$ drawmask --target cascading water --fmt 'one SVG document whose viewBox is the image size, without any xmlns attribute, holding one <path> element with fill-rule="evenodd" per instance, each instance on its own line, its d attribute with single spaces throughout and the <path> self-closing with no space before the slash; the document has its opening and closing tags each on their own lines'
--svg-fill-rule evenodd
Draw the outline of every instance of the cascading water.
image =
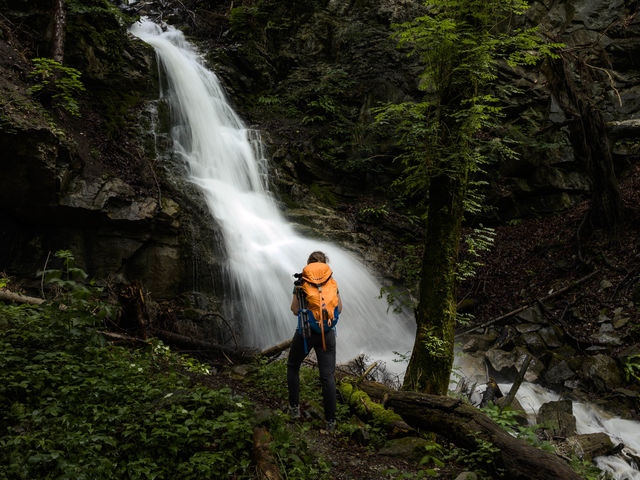
<svg viewBox="0 0 640 480">
<path fill-rule="evenodd" d="M 602 470 L 609 473 L 615 480 L 640 480 L 640 472 L 638 463 L 640 459 L 640 422 L 618 418 L 590 404 L 579 402 L 573 402 L 573 413 L 576 418 L 576 429 L 578 434 L 604 432 L 610 437 L 614 445 L 621 443 L 625 444 L 625 448 L 618 456 L 601 456 L 594 459 L 597 466 Z M 525 410 L 531 423 L 535 423 L 536 416 L 541 406 L 545 403 L 558 400 L 561 395 L 539 385 L 524 381 L 517 391 L 516 398 Z M 459 375 L 477 385 L 483 385 L 489 380 L 486 371 L 479 371 L 479 367 L 476 362 L 463 355 L 456 355 L 455 368 Z M 482 389 L 477 389 L 471 401 L 477 405 L 480 401 Z M 506 394 L 511 388 L 511 384 L 502 383 L 498 385 L 501 391 Z M 457 378 L 452 377 L 450 388 L 455 389 Z"/>
<path fill-rule="evenodd" d="M 301 236 L 287 223 L 266 187 L 266 163 L 257 134 L 248 130 L 230 106 L 215 74 L 205 68 L 195 50 L 184 38 L 181 32 L 171 27 L 163 28 L 144 18 L 131 27 L 130 32 L 152 46 L 167 77 L 168 89 L 166 94 L 171 106 L 173 118 L 172 134 L 175 152 L 187 165 L 189 179 L 201 188 L 211 213 L 222 229 L 228 260 L 226 272 L 241 304 L 245 326 L 245 342 L 260 347 L 275 344 L 292 336 L 297 321 L 289 309 L 293 287 L 293 273 L 300 271 L 311 251 L 322 250 L 327 254 L 339 286 L 344 308 L 338 327 L 338 356 L 341 362 L 363 353 L 385 360 L 390 360 L 393 351 L 405 352 L 411 349 L 415 330 L 414 322 L 406 315 L 394 313 L 379 296 L 380 286 L 355 257 L 333 244 Z"/>
</svg>

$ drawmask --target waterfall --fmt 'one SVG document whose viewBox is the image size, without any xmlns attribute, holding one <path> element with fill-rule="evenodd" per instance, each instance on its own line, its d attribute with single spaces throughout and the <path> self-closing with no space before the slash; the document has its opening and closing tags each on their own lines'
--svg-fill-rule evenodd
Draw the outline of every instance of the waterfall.
<svg viewBox="0 0 640 480">
<path fill-rule="evenodd" d="M 408 315 L 395 313 L 379 295 L 380 285 L 356 257 L 334 244 L 301 236 L 285 219 L 267 188 L 267 163 L 257 132 L 247 129 L 230 105 L 216 75 L 205 67 L 199 55 L 179 30 L 171 27 L 162 28 L 149 20 L 143 19 L 130 27 L 130 32 L 154 48 L 168 85 L 165 95 L 171 107 L 173 125 L 171 133 L 174 143 L 174 153 L 186 164 L 188 179 L 200 188 L 213 218 L 222 229 L 227 259 L 226 274 L 230 291 L 239 303 L 243 321 L 245 342 L 256 347 L 269 346 L 290 338 L 298 321 L 289 309 L 293 290 L 293 274 L 302 270 L 311 251 L 320 250 L 326 253 L 338 284 L 344 308 L 337 327 L 337 354 L 340 362 L 363 354 L 389 361 L 394 351 L 404 353 L 411 350 L 416 326 Z"/>
</svg>

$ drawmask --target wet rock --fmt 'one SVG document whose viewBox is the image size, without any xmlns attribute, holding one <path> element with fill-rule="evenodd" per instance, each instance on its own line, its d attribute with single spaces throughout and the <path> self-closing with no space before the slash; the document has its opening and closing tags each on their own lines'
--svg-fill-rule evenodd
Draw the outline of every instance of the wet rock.
<svg viewBox="0 0 640 480">
<path fill-rule="evenodd" d="M 126 220 L 130 221 L 149 220 L 155 215 L 158 205 L 155 199 L 148 197 L 139 197 L 131 186 L 119 178 L 113 178 L 107 179 L 97 178 L 90 181 L 82 179 L 77 179 L 71 184 L 68 193 L 60 199 L 60 205 L 78 209 L 105 212 L 109 218 L 116 220 Z"/>
<path fill-rule="evenodd" d="M 239 380 L 244 378 L 248 375 L 255 370 L 255 367 L 248 365 L 244 365 L 235 365 L 231 368 L 230 372 L 230 376 L 235 379 Z"/>
<path fill-rule="evenodd" d="M 530 351 L 534 352 L 539 353 L 545 350 L 546 346 L 540 335 L 536 332 L 529 332 L 521 335 L 520 339 L 522 344 L 523 343 L 527 346 Z"/>
<path fill-rule="evenodd" d="M 510 350 L 516 345 L 516 341 L 518 337 L 517 331 L 511 326 L 505 326 L 500 332 L 495 342 L 494 348 L 501 349 L 506 349 Z"/>
<path fill-rule="evenodd" d="M 608 346 L 617 346 L 622 345 L 622 341 L 619 336 L 615 333 L 613 325 L 609 323 L 605 323 L 600 326 L 599 332 L 594 334 L 589 337 L 593 342 L 599 345 Z"/>
<path fill-rule="evenodd" d="M 402 438 L 392 439 L 386 442 L 385 446 L 378 451 L 379 454 L 394 457 L 406 459 L 417 462 L 421 459 L 424 453 L 424 447 L 430 443 L 423 438 L 415 437 L 404 437 Z"/>
<path fill-rule="evenodd" d="M 558 348 L 562 346 L 562 343 L 560 339 L 562 337 L 562 333 L 558 331 L 554 326 L 542 328 L 538 333 L 548 348 Z"/>
<path fill-rule="evenodd" d="M 530 354 L 526 349 L 519 347 L 510 352 L 498 349 L 491 349 L 485 353 L 485 357 L 492 369 L 496 372 L 499 377 L 510 379 L 516 378 L 515 377 L 522 366 L 526 355 Z M 529 382 L 536 382 L 544 369 L 544 365 L 537 358 L 533 357 L 525 375 L 525 380 Z"/>
<path fill-rule="evenodd" d="M 629 358 L 635 356 L 640 356 L 640 343 L 636 343 L 624 349 L 618 354 L 618 358 L 622 363 L 626 363 Z"/>
<path fill-rule="evenodd" d="M 570 368 L 566 360 L 555 357 L 551 361 L 549 367 L 544 374 L 544 379 L 550 386 L 559 386 L 564 385 L 567 380 L 570 380 L 576 376 L 575 372 Z"/>
<path fill-rule="evenodd" d="M 540 408 L 536 419 L 537 423 L 545 425 L 545 429 L 551 432 L 553 436 L 567 437 L 576 434 L 576 419 L 573 414 L 572 403 L 570 399 L 544 403 Z"/>
<path fill-rule="evenodd" d="M 478 335 L 473 335 L 465 336 L 459 339 L 463 344 L 462 351 L 471 353 L 480 351 L 483 352 L 489 349 L 489 348 L 495 341 L 498 335 L 489 333 L 490 334 Z"/>
<path fill-rule="evenodd" d="M 623 383 L 623 378 L 622 373 L 616 361 L 612 358 L 603 354 L 595 354 L 597 355 L 582 357 L 581 368 L 576 372 L 584 383 L 593 387 L 598 391 L 603 392 L 620 387 Z"/>
<path fill-rule="evenodd" d="M 520 333 L 525 334 L 523 333 L 528 333 L 535 332 L 541 329 L 541 325 L 540 324 L 532 323 L 522 323 L 524 324 L 519 324 L 515 326 L 516 330 Z"/>
<path fill-rule="evenodd" d="M 481 385 L 488 381 L 486 374 L 486 365 L 484 353 L 477 353 L 473 354 L 466 354 L 456 357 L 456 365 L 469 376 L 466 377 L 466 381 L 469 386 L 476 385 L 476 386 Z"/>
<path fill-rule="evenodd" d="M 627 317 L 621 317 L 614 320 L 614 324 L 613 325 L 615 329 L 620 329 L 626 326 L 628 323 L 630 319 Z"/>
<path fill-rule="evenodd" d="M 541 309 L 539 305 L 536 305 L 529 308 L 520 313 L 516 316 L 521 322 L 526 323 L 546 324 L 547 322 Z"/>
<path fill-rule="evenodd" d="M 561 451 L 574 454 L 579 458 L 590 462 L 594 457 L 606 455 L 613 450 L 614 445 L 608 435 L 602 432 L 596 433 L 575 435 L 568 438 L 561 445 Z"/>
<path fill-rule="evenodd" d="M 600 283 L 600 289 L 604 290 L 605 289 L 611 288 L 613 285 L 608 279 L 603 279 Z"/>
</svg>

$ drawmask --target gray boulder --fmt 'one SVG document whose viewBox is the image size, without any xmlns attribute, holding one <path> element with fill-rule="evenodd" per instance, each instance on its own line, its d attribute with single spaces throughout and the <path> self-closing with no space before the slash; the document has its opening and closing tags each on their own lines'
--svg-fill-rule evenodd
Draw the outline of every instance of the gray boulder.
<svg viewBox="0 0 640 480">
<path fill-rule="evenodd" d="M 623 376 L 620 368 L 614 359 L 604 354 L 595 354 L 597 355 L 583 357 L 580 368 L 577 372 L 581 380 L 588 385 L 594 387 L 597 391 L 604 392 L 623 386 Z"/>
</svg>

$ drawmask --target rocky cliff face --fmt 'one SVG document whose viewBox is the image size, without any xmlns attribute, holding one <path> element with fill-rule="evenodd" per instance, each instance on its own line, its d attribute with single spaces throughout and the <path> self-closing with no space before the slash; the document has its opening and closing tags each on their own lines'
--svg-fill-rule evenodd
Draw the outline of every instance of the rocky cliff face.
<svg viewBox="0 0 640 480">
<path fill-rule="evenodd" d="M 216 240 L 217 232 L 195 190 L 183 180 L 182 169 L 166 155 L 169 150 L 162 104 L 158 104 L 157 68 L 152 50 L 127 35 L 125 26 L 133 19 L 124 19 L 105 2 L 92 7 L 79 2 L 68 2 L 66 65 L 80 69 L 87 93 L 79 96 L 81 117 L 77 118 L 42 104 L 48 100 L 29 95 L 29 90 L 39 79 L 28 76 L 32 68 L 29 60 L 46 48 L 46 36 L 49 2 L 15 2 L 3 2 L 2 9 L 6 16 L 0 22 L 0 171 L 0 215 L 2 226 L 0 237 L 0 271 L 30 279 L 42 267 L 49 253 L 61 249 L 72 250 L 79 265 L 101 282 L 124 283 L 139 281 L 158 299 L 175 297 L 183 292 L 202 290 L 212 294 L 221 291 L 215 265 L 221 257 Z"/>
<path fill-rule="evenodd" d="M 156 69 L 152 52 L 126 35 L 126 23 L 103 3 L 70 0 L 66 63 L 82 71 L 87 93 L 81 95 L 81 119 L 54 111 L 26 91 L 36 81 L 28 76 L 30 59 L 46 52 L 50 5 L 47 1 L 2 0 L 0 47 L 0 214 L 3 225 L 0 241 L 0 270 L 27 276 L 41 268 L 49 250 L 72 248 L 83 267 L 96 277 L 126 281 L 139 280 L 159 298 L 169 298 L 185 291 L 221 292 L 219 235 L 197 194 L 182 178 L 182 166 L 170 159 L 166 108 L 157 99 Z M 178 2 L 137 2 L 128 7 L 129 14 L 147 13 L 177 25 L 199 42 L 245 119 L 264 132 L 273 167 L 272 183 L 291 219 L 316 235 L 337 240 L 359 253 L 375 268 L 400 279 L 405 243 L 418 243 L 422 227 L 402 213 L 402 205 L 393 204 L 391 184 L 397 173 L 392 140 L 374 127 L 371 108 L 382 102 L 396 102 L 418 98 L 417 77 L 421 67 L 406 57 L 389 36 L 390 24 L 407 20 L 421 11 L 420 3 L 407 0 L 282 2 L 265 0 L 243 4 L 186 0 Z M 556 211 L 584 198 L 590 184 L 566 137 L 565 115 L 550 95 L 542 72 L 504 68 L 499 73 L 504 82 L 522 89 L 510 97 L 506 127 L 513 138 L 522 142 L 521 158 L 499 162 L 492 173 L 493 187 L 490 197 L 501 220 Z M 636 1 L 552 0 L 534 3 L 527 17 L 551 37 L 583 55 L 600 75 L 591 94 L 600 104 L 617 137 L 615 152 L 620 172 L 639 157 L 635 123 L 640 115 L 638 96 L 640 28 Z"/>
</svg>

